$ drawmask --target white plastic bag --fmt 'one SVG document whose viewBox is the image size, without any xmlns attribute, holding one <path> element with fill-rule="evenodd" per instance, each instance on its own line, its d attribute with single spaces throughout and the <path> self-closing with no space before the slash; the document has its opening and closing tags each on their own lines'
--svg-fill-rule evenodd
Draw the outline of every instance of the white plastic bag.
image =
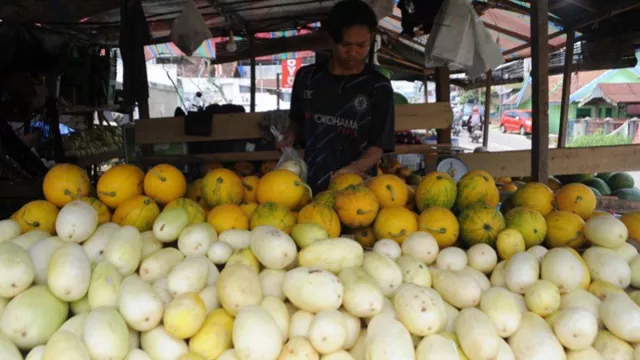
<svg viewBox="0 0 640 360">
<path fill-rule="evenodd" d="M 285 169 L 293 172 L 297 174 L 302 180 L 306 182 L 307 176 L 307 166 L 305 162 L 298 152 L 293 148 L 291 147 L 281 148 L 282 155 L 277 164 L 275 169 Z M 281 133 L 273 126 L 271 126 L 270 130 L 278 142 L 282 141 L 283 137 Z"/>
<path fill-rule="evenodd" d="M 204 41 L 209 39 L 213 36 L 210 31 L 193 0 L 186 0 L 184 4 L 184 8 L 180 15 L 174 20 L 170 36 L 170 40 L 184 53 L 190 57 L 201 45 Z"/>
</svg>

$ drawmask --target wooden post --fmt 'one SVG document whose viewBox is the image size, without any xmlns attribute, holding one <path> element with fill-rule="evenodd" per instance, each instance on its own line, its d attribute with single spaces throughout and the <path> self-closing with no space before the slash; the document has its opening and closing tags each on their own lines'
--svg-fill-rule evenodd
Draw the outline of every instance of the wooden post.
<svg viewBox="0 0 640 360">
<path fill-rule="evenodd" d="M 573 61 L 575 35 L 575 31 L 571 28 L 567 28 L 567 35 L 565 57 L 562 94 L 559 130 L 558 147 L 563 149 L 566 145 L 567 139 L 568 119 L 568 115 L 570 104 L 571 83 L 572 79 Z"/>
<path fill-rule="evenodd" d="M 491 122 L 490 120 L 491 114 L 491 92 L 492 76 L 492 72 L 493 71 L 489 70 L 486 75 L 487 79 L 486 78 L 485 98 L 484 115 L 483 138 L 483 147 L 488 150 L 489 130 Z"/>
<path fill-rule="evenodd" d="M 255 46 L 254 38 L 253 34 L 249 34 L 249 44 L 251 52 L 250 69 L 251 73 L 250 74 L 250 112 L 254 113 L 256 110 L 256 59 L 254 55 Z"/>
<path fill-rule="evenodd" d="M 532 151 L 531 172 L 533 180 L 546 183 L 548 178 L 548 159 L 549 127 L 548 107 L 549 95 L 548 70 L 548 61 L 549 57 L 548 40 L 549 36 L 548 31 L 548 0 L 538 0 L 531 3 L 531 17 L 532 69 L 531 73 L 532 81 Z"/>
<path fill-rule="evenodd" d="M 449 80 L 450 73 L 448 67 L 438 67 L 435 72 L 436 100 L 438 102 L 450 102 L 450 78 Z M 445 129 L 437 129 L 437 136 L 438 144 L 451 144 L 451 126 Z"/>
</svg>

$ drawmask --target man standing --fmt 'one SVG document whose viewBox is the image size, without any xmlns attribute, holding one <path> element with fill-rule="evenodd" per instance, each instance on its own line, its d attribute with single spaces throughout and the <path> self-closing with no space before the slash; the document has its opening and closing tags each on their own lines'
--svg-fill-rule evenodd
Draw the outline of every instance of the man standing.
<svg viewBox="0 0 640 360">
<path fill-rule="evenodd" d="M 344 173 L 355 173 L 364 176 L 372 173 L 383 154 L 394 150 L 394 98 L 390 81 L 365 62 L 374 40 L 378 21 L 374 11 L 365 3 L 360 0 L 344 0 L 335 5 L 322 27 L 330 37 L 332 48 L 332 56 L 328 62 L 305 66 L 298 70 L 293 86 L 290 116 L 291 123 L 279 147 L 292 146 L 295 141 L 305 145 L 305 160 L 308 166 L 307 182 L 315 192 L 326 190 L 332 177 Z"/>
</svg>

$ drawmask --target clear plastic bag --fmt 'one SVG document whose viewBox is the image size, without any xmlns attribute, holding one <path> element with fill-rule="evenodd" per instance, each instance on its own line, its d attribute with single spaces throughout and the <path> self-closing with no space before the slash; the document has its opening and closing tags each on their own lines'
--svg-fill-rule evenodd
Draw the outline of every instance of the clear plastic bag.
<svg viewBox="0 0 640 360">
<path fill-rule="evenodd" d="M 298 152 L 292 147 L 281 148 L 282 154 L 276 166 L 277 169 L 286 169 L 295 173 L 298 174 L 305 183 L 307 179 L 307 166 L 305 162 Z M 283 137 L 281 133 L 273 126 L 271 126 L 270 130 L 273 135 L 278 142 L 282 141 Z"/>
</svg>

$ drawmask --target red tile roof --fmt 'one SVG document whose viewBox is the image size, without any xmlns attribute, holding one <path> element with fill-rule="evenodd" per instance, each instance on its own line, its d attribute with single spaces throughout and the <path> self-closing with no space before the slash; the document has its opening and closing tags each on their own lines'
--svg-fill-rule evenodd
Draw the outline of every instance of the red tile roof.
<svg viewBox="0 0 640 360">
<path fill-rule="evenodd" d="M 640 104 L 640 83 L 610 83 L 608 84 L 598 84 L 598 87 L 602 94 L 602 98 L 615 105 L 620 104 Z"/>
<path fill-rule="evenodd" d="M 608 70 L 598 70 L 594 71 L 588 71 L 573 73 L 571 79 L 571 87 L 570 94 L 574 93 L 588 84 L 606 72 Z M 557 103 L 561 102 L 562 96 L 562 91 L 563 75 L 555 75 L 550 77 L 549 78 L 550 87 L 549 100 L 550 103 Z M 551 86 L 553 81 L 554 87 Z"/>
</svg>

